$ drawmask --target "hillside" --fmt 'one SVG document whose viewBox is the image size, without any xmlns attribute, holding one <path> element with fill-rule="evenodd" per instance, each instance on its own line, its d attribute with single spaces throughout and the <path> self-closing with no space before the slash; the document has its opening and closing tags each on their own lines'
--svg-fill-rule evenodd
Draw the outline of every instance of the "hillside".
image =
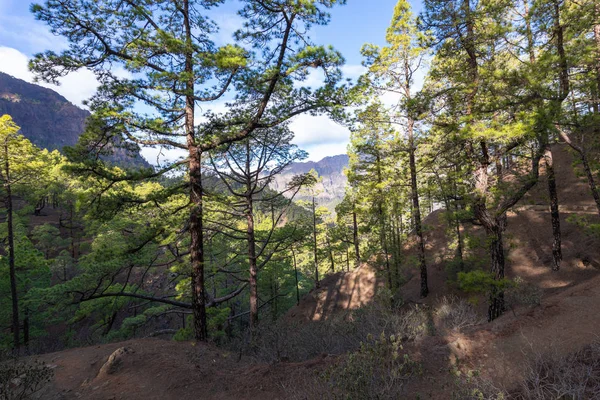
<svg viewBox="0 0 600 400">
<path fill-rule="evenodd" d="M 273 189 L 279 191 L 283 189 L 293 176 L 306 173 L 314 169 L 322 179 L 315 187 L 319 204 L 327 207 L 332 210 L 343 199 L 347 178 L 344 173 L 344 169 L 348 167 L 349 157 L 344 153 L 343 155 L 329 156 L 317 162 L 312 161 L 293 163 L 280 174 L 275 177 L 275 181 L 271 185 Z M 310 196 L 299 194 L 296 198 L 300 200 L 308 200 Z"/>
<path fill-rule="evenodd" d="M 0 71 L 0 115 L 8 114 L 12 117 L 16 124 L 20 126 L 22 134 L 38 147 L 53 150 L 60 150 L 66 146 L 74 146 L 85 129 L 86 118 L 91 114 L 87 111 L 79 108 L 69 102 L 65 98 L 54 91 L 13 77 Z M 111 158 L 114 162 L 122 164 L 146 167 L 151 166 L 139 155 L 133 159 L 119 148 Z"/>
<path fill-rule="evenodd" d="M 584 184 L 572 168 L 573 157 L 563 145 L 554 147 L 559 191 L 563 214 L 564 262 L 561 271 L 552 273 L 550 265 L 550 237 L 544 192 L 545 176 L 515 211 L 510 213 L 507 237 L 510 242 L 507 274 L 513 278 L 518 276 L 539 289 L 541 294 L 540 305 L 516 305 L 493 323 L 483 322 L 459 332 L 446 330 L 442 320 L 432 320 L 434 334 L 405 344 L 413 356 L 423 364 L 423 377 L 410 382 L 406 393 L 420 393 L 431 399 L 448 399 L 454 383 L 448 371 L 456 366 L 480 371 L 482 377 L 497 387 L 515 389 L 523 375 L 523 365 L 536 356 L 564 356 L 596 341 L 600 318 L 595 308 L 600 300 L 600 239 L 588 235 L 570 220 L 573 215 L 586 214 L 593 204 Z M 77 398 L 102 399 L 150 399 L 191 398 L 199 394 L 208 399 L 230 399 L 289 398 L 290 392 L 299 398 L 314 398 L 315 389 L 302 380 L 326 370 L 336 359 L 328 357 L 300 363 L 255 364 L 246 357 L 234 362 L 238 356 L 212 346 L 144 339 L 45 355 L 42 360 L 55 369 L 56 379 L 46 398 L 65 399 Z M 385 286 L 379 272 L 367 263 L 354 271 L 342 272 L 325 277 L 320 288 L 309 293 L 300 304 L 289 311 L 286 319 L 293 324 L 321 324 L 337 315 L 344 316 L 349 311 L 373 302 L 380 287 Z M 407 270 L 407 282 L 399 291 L 406 304 L 416 303 L 434 310 L 445 301 L 444 297 L 458 292 L 448 281 L 449 239 L 439 210 L 429 215 L 425 221 L 428 226 L 427 247 L 431 294 L 426 300 L 418 299 L 418 278 L 415 271 Z M 111 353 L 122 347 L 127 348 L 117 371 L 108 375 L 99 372 Z M 465 225 L 463 233 L 483 239 L 481 227 Z M 409 242 L 405 249 L 408 257 L 415 251 Z M 484 248 L 472 254 L 485 260 Z M 484 315 L 485 298 L 478 311 Z"/>
</svg>

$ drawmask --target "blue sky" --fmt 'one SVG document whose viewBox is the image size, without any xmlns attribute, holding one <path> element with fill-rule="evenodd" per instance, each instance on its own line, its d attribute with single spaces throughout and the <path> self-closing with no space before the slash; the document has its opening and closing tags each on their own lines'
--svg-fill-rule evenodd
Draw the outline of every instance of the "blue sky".
<svg viewBox="0 0 600 400">
<path fill-rule="evenodd" d="M 386 29 L 390 23 L 396 0 L 349 0 L 347 5 L 331 9 L 332 19 L 330 25 L 315 27 L 311 32 L 312 40 L 319 44 L 331 44 L 343 54 L 346 59 L 345 74 L 352 79 L 362 73 L 360 49 L 364 43 L 383 44 Z M 27 60 L 33 54 L 47 50 L 59 50 L 67 45 L 64 39 L 52 35 L 45 25 L 35 20 L 29 11 L 30 2 L 21 0 L 0 0 L 0 70 L 22 79 L 32 81 L 32 76 L 27 70 Z M 345 153 L 350 131 L 325 117 L 300 116 L 291 124 L 296 136 L 295 142 L 310 153 L 309 159 L 317 161 L 326 156 Z M 65 78 L 60 87 L 45 85 L 52 88 L 77 105 L 93 94 L 97 84 L 90 71 L 80 71 Z M 214 14 L 214 19 L 221 25 L 220 40 L 226 41 L 239 25 L 240 20 L 235 13 L 237 1 L 228 1 L 226 5 L 218 9 Z M 411 0 L 415 13 L 420 12 L 420 0 Z M 143 153 L 152 163 L 155 152 L 148 150 Z"/>
</svg>

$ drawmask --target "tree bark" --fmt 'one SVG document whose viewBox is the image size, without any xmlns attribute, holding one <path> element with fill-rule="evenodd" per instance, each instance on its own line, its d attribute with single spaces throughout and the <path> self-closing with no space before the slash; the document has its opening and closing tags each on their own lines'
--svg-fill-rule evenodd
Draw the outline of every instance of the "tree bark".
<svg viewBox="0 0 600 400">
<path fill-rule="evenodd" d="M 189 77 L 186 83 L 185 110 L 185 125 L 186 139 L 189 155 L 190 200 L 193 206 L 190 218 L 190 225 L 189 229 L 191 237 L 190 251 L 191 267 L 192 306 L 194 318 L 194 336 L 197 341 L 207 341 L 206 306 L 206 300 L 204 270 L 203 225 L 203 198 L 201 153 L 196 142 L 194 121 L 195 111 L 194 90 L 195 86 L 194 73 L 191 22 L 189 16 L 190 9 L 189 0 L 183 0 L 183 15 L 187 49 L 185 56 L 185 71 Z"/>
<path fill-rule="evenodd" d="M 558 271 L 562 260 L 561 231 L 560 223 L 559 204 L 554 167 L 553 162 L 553 157 L 551 149 L 549 145 L 546 145 L 544 156 L 546 167 L 546 172 L 550 199 L 551 219 L 553 235 L 554 238 L 552 250 L 553 256 L 553 270 Z"/>
<path fill-rule="evenodd" d="M 387 275 L 388 287 L 391 291 L 393 288 L 392 275 L 389 260 L 389 254 L 387 244 L 386 232 L 385 215 L 383 207 L 383 203 L 384 195 L 382 190 L 380 187 L 379 191 L 378 208 L 380 223 L 380 238 L 385 260 L 385 266 Z M 376 160 L 377 182 L 379 185 L 379 188 L 383 181 L 381 167 L 381 157 L 378 149 L 376 156 Z"/>
<path fill-rule="evenodd" d="M 465 270 L 464 269 L 464 257 L 463 242 L 462 238 L 460 220 L 458 214 L 458 206 L 455 201 L 454 205 L 456 214 L 454 220 L 455 224 L 455 230 L 457 237 L 457 256 L 459 260 L 459 266 L 461 271 Z"/>
<path fill-rule="evenodd" d="M 7 234 L 9 258 L 9 269 L 12 309 L 12 317 L 13 343 L 14 348 L 17 352 L 20 347 L 20 333 L 19 308 L 16 273 L 15 258 L 14 232 L 13 209 L 13 204 L 11 182 L 11 172 L 9 160 L 9 156 L 8 143 L 5 143 L 4 148 L 5 156 L 4 171 L 6 182 L 5 188 L 6 192 L 5 204 L 7 211 Z"/>
<path fill-rule="evenodd" d="M 247 197 L 247 212 L 246 210 L 247 226 L 248 256 L 249 266 L 250 312 L 250 328 L 252 331 L 257 327 L 258 321 L 258 301 L 257 278 L 257 274 L 256 247 L 254 225 L 253 206 L 251 197 Z"/>
<path fill-rule="evenodd" d="M 299 305 L 300 299 L 299 284 L 298 277 L 298 273 L 297 262 L 294 247 L 292 246 L 291 248 L 293 260 L 295 276 L 295 280 L 296 294 L 297 305 Z"/>
<path fill-rule="evenodd" d="M 503 240 L 503 232 L 505 225 L 505 221 L 506 215 L 500 217 L 500 219 L 504 219 L 504 223 L 496 219 L 496 223 L 494 225 L 488 232 L 488 237 L 490 241 L 491 267 L 491 271 L 496 281 L 504 280 L 505 274 L 505 262 Z M 493 286 L 490 293 L 488 313 L 488 321 L 491 321 L 499 317 L 505 310 L 504 292 L 496 286 Z"/>
<path fill-rule="evenodd" d="M 429 294 L 427 268 L 425 254 L 425 246 L 422 227 L 417 179 L 417 173 L 415 151 L 413 128 L 413 121 L 409 121 L 408 131 L 409 147 L 409 164 L 411 180 L 411 192 L 413 217 L 417 239 L 418 257 L 421 281 L 420 294 L 424 299 Z"/>
<path fill-rule="evenodd" d="M 25 309 L 25 316 L 23 322 L 23 342 L 26 350 L 25 350 L 28 355 L 29 353 L 30 331 L 29 313 L 29 309 Z"/>
<path fill-rule="evenodd" d="M 359 246 L 358 231 L 357 214 L 355 208 L 353 211 L 353 241 L 355 253 L 355 266 L 357 269 L 360 265 L 360 253 Z"/>
<path fill-rule="evenodd" d="M 312 200 L 313 226 L 313 251 L 314 261 L 315 283 L 315 287 L 318 288 L 320 287 L 319 277 L 318 264 L 318 257 L 317 238 L 316 217 L 316 213 L 315 198 L 313 195 Z"/>
<path fill-rule="evenodd" d="M 335 262 L 333 254 L 333 252 L 331 244 L 329 237 L 329 235 L 327 232 L 326 236 L 328 251 L 330 260 L 331 272 L 331 273 L 335 273 Z"/>
<path fill-rule="evenodd" d="M 594 105 L 596 115 L 600 114 L 600 3 L 596 1 L 594 12 L 595 16 L 594 33 L 594 37 L 596 48 L 595 71 L 596 69 L 596 101 Z"/>
</svg>

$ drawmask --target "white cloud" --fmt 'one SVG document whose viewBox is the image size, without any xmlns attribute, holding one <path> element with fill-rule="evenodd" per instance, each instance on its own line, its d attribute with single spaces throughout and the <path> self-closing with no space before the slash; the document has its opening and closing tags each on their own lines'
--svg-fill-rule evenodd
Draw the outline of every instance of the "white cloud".
<svg viewBox="0 0 600 400">
<path fill-rule="evenodd" d="M 99 84 L 93 72 L 87 69 L 81 69 L 67 75 L 59 80 L 60 85 L 55 85 L 44 82 L 37 82 L 38 85 L 54 90 L 63 96 L 72 103 L 83 108 L 82 102 L 94 95 Z M 21 52 L 13 48 L 0 46 L 0 71 L 31 83 L 33 83 L 34 75 L 28 68 L 29 57 Z M 119 66 L 112 71 L 116 76 L 124 78 L 132 76 L 129 72 Z"/>
<path fill-rule="evenodd" d="M 244 19 L 238 15 L 233 13 L 220 13 L 213 17 L 219 28 L 219 31 L 213 35 L 213 39 L 217 45 L 221 46 L 230 43 L 234 42 L 233 35 L 235 32 L 243 27 Z"/>
<path fill-rule="evenodd" d="M 301 147 L 309 153 L 308 161 L 313 161 L 317 162 L 328 156 L 333 156 L 347 153 L 347 148 L 348 142 L 343 143 L 342 142 L 338 143 L 328 144 L 315 146 Z"/>
<path fill-rule="evenodd" d="M 349 142 L 350 134 L 349 129 L 336 123 L 326 116 L 313 116 L 305 114 L 297 117 L 290 123 L 290 129 L 294 132 L 295 136 L 293 142 L 303 149 L 309 152 L 309 160 L 318 161 L 327 156 L 342 154 L 346 154 L 346 149 Z"/>
<path fill-rule="evenodd" d="M 184 150 L 180 149 L 166 149 L 159 147 L 143 147 L 140 152 L 141 154 L 147 161 L 153 165 L 159 166 L 179 160 L 185 158 L 187 154 Z"/>
<path fill-rule="evenodd" d="M 306 79 L 300 82 L 296 82 L 296 87 L 302 87 L 318 88 L 324 84 L 325 76 L 323 69 L 312 69 L 309 73 Z M 356 80 L 358 77 L 367 72 L 367 69 L 361 65 L 343 65 L 341 68 L 344 78 L 348 78 L 354 80 Z"/>
<path fill-rule="evenodd" d="M 361 65 L 357 64 L 349 64 L 341 67 L 341 69 L 343 73 L 346 78 L 356 79 L 367 72 L 367 68 Z"/>
</svg>

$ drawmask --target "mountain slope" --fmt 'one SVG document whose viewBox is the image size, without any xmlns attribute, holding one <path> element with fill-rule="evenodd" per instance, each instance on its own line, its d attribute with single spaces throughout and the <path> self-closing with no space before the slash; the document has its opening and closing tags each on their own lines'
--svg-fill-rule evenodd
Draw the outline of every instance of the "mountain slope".
<svg viewBox="0 0 600 400">
<path fill-rule="evenodd" d="M 53 150 L 61 150 L 66 146 L 74 146 L 85 129 L 86 118 L 91 114 L 87 111 L 79 108 L 72 104 L 65 98 L 54 91 L 13 77 L 0 71 L 0 115 L 7 114 L 11 116 L 17 125 L 21 126 L 21 133 L 38 147 Z M 119 148 L 110 159 L 119 165 L 131 165 L 137 167 L 149 167 L 148 163 L 139 155 L 132 158 Z"/>
<path fill-rule="evenodd" d="M 349 157 L 344 153 L 343 155 L 329 156 L 317 162 L 313 161 L 293 163 L 280 174 L 275 177 L 275 181 L 270 185 L 273 189 L 279 191 L 283 190 L 292 177 L 296 175 L 307 173 L 313 169 L 317 172 L 322 179 L 314 188 L 317 193 L 317 198 L 319 205 L 327 206 L 331 211 L 343 199 L 347 178 L 344 173 L 344 169 L 348 167 Z M 307 194 L 299 194 L 295 199 L 302 200 L 307 200 L 311 197 Z"/>
</svg>

